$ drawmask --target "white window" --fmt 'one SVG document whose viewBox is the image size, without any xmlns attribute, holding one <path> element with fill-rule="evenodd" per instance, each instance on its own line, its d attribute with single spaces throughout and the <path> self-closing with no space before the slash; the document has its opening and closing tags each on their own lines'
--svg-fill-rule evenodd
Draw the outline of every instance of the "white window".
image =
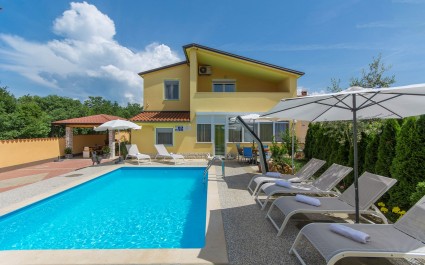
<svg viewBox="0 0 425 265">
<path fill-rule="evenodd" d="M 162 144 L 170 146 L 174 145 L 173 144 L 173 128 L 156 128 L 156 144 Z"/>
<path fill-rule="evenodd" d="M 211 142 L 211 124 L 197 124 L 197 142 Z"/>
<path fill-rule="evenodd" d="M 164 99 L 167 100 L 178 100 L 179 98 L 179 81 L 177 80 L 165 80 L 164 83 Z"/>
<path fill-rule="evenodd" d="M 213 80 L 212 83 L 212 91 L 215 92 L 235 92 L 236 90 L 236 81 L 234 80 L 230 80 L 225 79 L 221 80 Z"/>
<path fill-rule="evenodd" d="M 261 123 L 259 124 L 260 130 L 259 129 L 260 136 L 260 140 L 264 142 L 272 142 L 273 134 L 273 123 L 269 122 L 270 123 Z"/>
<path fill-rule="evenodd" d="M 277 142 L 281 142 L 282 140 L 281 135 L 288 129 L 289 123 L 287 122 L 276 122 L 275 125 L 275 131 L 274 133 L 275 137 L 275 141 Z"/>
<path fill-rule="evenodd" d="M 236 123 L 229 125 L 228 130 L 228 141 L 231 142 L 242 142 L 242 127 L 240 124 Z"/>
</svg>

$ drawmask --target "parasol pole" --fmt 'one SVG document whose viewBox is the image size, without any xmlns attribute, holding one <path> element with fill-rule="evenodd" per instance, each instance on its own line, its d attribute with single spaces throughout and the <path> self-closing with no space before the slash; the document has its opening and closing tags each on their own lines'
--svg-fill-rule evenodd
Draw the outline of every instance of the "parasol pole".
<svg viewBox="0 0 425 265">
<path fill-rule="evenodd" d="M 356 113 L 357 109 L 356 104 L 356 96 L 357 95 L 353 94 L 353 110 L 352 108 L 353 116 L 353 140 L 354 160 L 354 177 L 355 197 L 355 222 L 359 224 L 359 199 L 358 180 L 358 165 L 357 134 L 357 117 Z"/>
</svg>

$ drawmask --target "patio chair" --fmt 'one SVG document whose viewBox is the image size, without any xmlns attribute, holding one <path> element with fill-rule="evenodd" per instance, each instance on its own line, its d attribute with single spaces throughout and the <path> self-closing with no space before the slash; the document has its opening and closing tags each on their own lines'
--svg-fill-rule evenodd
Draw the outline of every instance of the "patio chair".
<svg viewBox="0 0 425 265">
<path fill-rule="evenodd" d="M 305 183 L 293 184 L 291 188 L 287 188 L 280 186 L 275 183 L 266 183 L 261 186 L 254 199 L 260 204 L 262 210 L 264 210 L 267 204 L 275 195 L 282 194 L 308 194 L 331 195 L 338 195 L 338 191 L 332 191 L 333 188 L 347 175 L 353 170 L 352 168 L 336 164 L 332 164 L 318 179 L 311 183 Z M 263 193 L 267 196 L 263 203 L 259 197 Z"/>
<path fill-rule="evenodd" d="M 125 159 L 132 158 L 138 159 L 137 160 L 139 166 L 141 161 L 142 162 L 151 163 L 151 158 L 149 155 L 143 154 L 140 153 L 136 144 L 132 144 L 130 145 L 126 145 L 126 146 L 128 153 L 125 158 Z"/>
<path fill-rule="evenodd" d="M 349 188 L 342 193 L 339 197 L 314 197 L 321 202 L 319 207 L 296 201 L 293 196 L 287 196 L 281 197 L 275 200 L 270 207 L 266 215 L 278 231 L 277 235 L 280 236 L 289 220 L 294 215 L 300 213 L 306 214 L 311 213 L 321 214 L 336 213 L 340 213 L 355 214 L 355 190 L 353 183 Z M 360 214 L 371 214 L 376 216 L 383 220 L 384 223 L 388 223 L 386 218 L 374 204 L 378 199 L 394 185 L 398 181 L 395 179 L 389 178 L 366 172 L 358 179 L 359 191 L 359 210 Z M 271 213 L 275 207 L 282 212 L 285 216 L 284 220 L 280 227 L 272 217 Z"/>
<path fill-rule="evenodd" d="M 181 164 L 185 162 L 184 157 L 183 155 L 170 153 L 168 152 L 163 144 L 157 144 L 155 145 L 154 145 L 158 153 L 157 154 L 155 158 L 155 159 L 160 158 L 170 158 L 173 160 L 174 164 Z M 178 162 L 179 161 L 181 162 Z"/>
<path fill-rule="evenodd" d="M 253 158 L 253 149 L 250 147 L 243 147 L 243 158 L 246 160 L 251 161 Z"/>
<path fill-rule="evenodd" d="M 327 264 L 334 264 L 339 260 L 346 257 L 370 257 L 401 258 L 425 258 L 425 221 L 425 195 L 400 219 L 394 224 L 343 224 L 343 225 L 370 235 L 370 241 L 363 244 L 330 231 L 329 224 L 323 223 L 315 223 L 309 224 L 302 228 L 296 238 L 290 250 L 290 254 L 295 254 L 302 264 L 306 264 L 296 249 L 304 236 L 318 251 L 325 260 Z M 300 247 L 305 248 L 305 242 L 303 242 Z"/>
<path fill-rule="evenodd" d="M 294 183 L 307 181 L 309 179 L 326 163 L 326 161 L 313 158 L 300 169 L 300 170 L 293 175 L 286 174 L 282 174 L 278 177 L 273 177 L 262 175 L 254 176 L 250 181 L 247 188 L 251 192 L 254 197 L 258 191 L 259 187 L 265 183 L 270 182 L 274 182 L 278 179 L 284 179 Z M 253 183 L 256 188 L 251 187 Z"/>
</svg>

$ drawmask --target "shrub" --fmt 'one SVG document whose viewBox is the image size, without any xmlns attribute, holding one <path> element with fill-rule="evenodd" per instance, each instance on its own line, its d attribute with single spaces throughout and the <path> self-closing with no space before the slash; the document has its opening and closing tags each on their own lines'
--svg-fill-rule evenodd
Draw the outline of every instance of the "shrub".
<svg viewBox="0 0 425 265">
<path fill-rule="evenodd" d="M 281 133 L 281 138 L 283 143 L 285 143 L 286 150 L 285 154 L 286 153 L 290 156 L 292 156 L 292 136 L 290 132 L 290 131 L 289 127 L 288 129 Z M 294 151 L 296 152 L 298 148 L 298 143 L 296 135 L 294 135 Z"/>
<path fill-rule="evenodd" d="M 386 120 L 380 137 L 378 149 L 377 158 L 375 166 L 375 173 L 384 176 L 391 177 L 390 169 L 393 160 L 395 156 L 396 142 L 396 138 L 400 130 L 400 126 L 397 120 L 393 119 Z"/>
<path fill-rule="evenodd" d="M 411 194 L 410 198 L 409 198 L 412 205 L 416 203 L 418 201 L 424 196 L 425 196 L 425 182 L 419 182 L 416 187 L 416 191 Z"/>
<path fill-rule="evenodd" d="M 380 134 L 375 134 L 377 135 L 370 135 L 369 137 L 370 139 L 366 147 L 364 161 L 363 167 L 363 171 L 367 171 L 371 173 L 375 173 L 375 166 L 377 158 L 377 151 L 379 144 Z"/>
<path fill-rule="evenodd" d="M 314 144 L 314 131 L 316 127 L 314 124 L 315 123 L 309 123 L 308 129 L 306 134 L 304 150 L 304 154 L 306 159 L 311 159 L 312 157 L 312 148 Z"/>
<path fill-rule="evenodd" d="M 72 154 L 72 148 L 71 147 L 67 147 L 64 149 L 64 153 L 67 154 Z"/>
<path fill-rule="evenodd" d="M 399 181 L 389 192 L 390 196 L 389 204 L 393 205 L 397 205 L 403 208 L 408 208 L 412 205 L 409 199 L 411 194 L 415 191 L 417 183 L 421 180 L 423 180 L 424 167 L 423 166 L 424 161 L 417 158 L 418 149 L 423 149 L 423 143 L 417 141 L 423 140 L 423 136 L 419 136 L 418 134 L 415 117 L 411 117 L 405 119 L 397 138 L 396 150 L 396 154 L 391 167 L 391 175 Z"/>
<path fill-rule="evenodd" d="M 106 146 L 103 146 L 102 150 L 103 154 L 109 154 L 111 151 L 109 146 L 105 145 Z"/>
<path fill-rule="evenodd" d="M 405 210 L 399 209 L 401 208 L 397 206 L 391 207 L 387 206 L 385 203 L 381 202 L 380 201 L 377 205 L 380 210 L 391 222 L 395 222 L 403 216 L 406 212 Z M 391 211 L 389 209 L 390 207 Z"/>
</svg>

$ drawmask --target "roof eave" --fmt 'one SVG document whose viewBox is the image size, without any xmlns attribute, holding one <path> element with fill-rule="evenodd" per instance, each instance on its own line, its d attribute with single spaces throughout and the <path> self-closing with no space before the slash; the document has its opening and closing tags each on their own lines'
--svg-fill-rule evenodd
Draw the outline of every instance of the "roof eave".
<svg viewBox="0 0 425 265">
<path fill-rule="evenodd" d="M 189 64 L 190 61 L 187 53 L 187 49 L 192 48 L 198 48 L 206 50 L 220 54 L 238 59 L 261 65 L 279 70 L 287 72 L 301 76 L 305 74 L 304 72 L 299 71 L 275 65 L 260 61 L 245 57 L 230 53 L 219 50 L 205 46 L 194 43 L 193 43 L 183 46 L 184 53 L 186 58 L 186 60 Z"/>
<path fill-rule="evenodd" d="M 139 74 L 137 75 L 142 76 L 149 73 L 154 72 L 161 70 L 168 69 L 166 68 L 171 68 L 177 66 L 185 64 L 188 64 L 188 61 L 182 61 L 180 62 L 164 66 L 158 68 L 152 69 L 145 71 L 137 73 Z"/>
</svg>

